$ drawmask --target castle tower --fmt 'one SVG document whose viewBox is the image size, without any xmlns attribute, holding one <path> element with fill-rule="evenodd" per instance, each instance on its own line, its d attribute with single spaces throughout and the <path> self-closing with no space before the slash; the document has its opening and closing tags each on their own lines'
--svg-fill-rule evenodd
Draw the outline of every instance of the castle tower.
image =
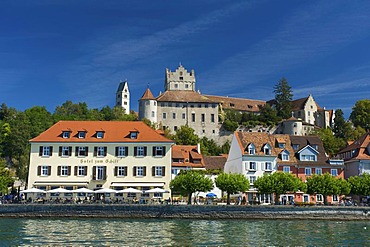
<svg viewBox="0 0 370 247">
<path fill-rule="evenodd" d="M 166 68 L 166 74 L 165 85 L 164 87 L 165 91 L 184 90 L 191 91 L 195 91 L 196 89 L 195 85 L 196 83 L 195 75 L 193 70 L 192 69 L 190 73 L 180 64 L 178 68 L 173 72 Z"/>
<path fill-rule="evenodd" d="M 120 106 L 124 108 L 125 109 L 125 113 L 128 114 L 130 113 L 130 94 L 128 84 L 129 83 L 125 80 L 124 82 L 120 81 L 120 83 L 116 93 L 116 106 Z"/>
<path fill-rule="evenodd" d="M 149 88 L 149 85 L 148 87 L 141 98 L 139 100 L 139 120 L 141 120 L 145 118 L 149 120 L 153 123 L 157 123 L 157 102 Z"/>
</svg>

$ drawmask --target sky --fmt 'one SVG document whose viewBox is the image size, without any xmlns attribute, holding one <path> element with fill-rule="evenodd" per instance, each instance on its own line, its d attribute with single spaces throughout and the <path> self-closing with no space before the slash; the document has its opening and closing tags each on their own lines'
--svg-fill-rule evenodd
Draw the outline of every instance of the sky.
<svg viewBox="0 0 370 247">
<path fill-rule="evenodd" d="M 68 100 L 75 103 L 86 102 L 89 108 L 113 107 L 115 103 L 115 94 L 120 81 L 127 80 L 131 94 L 131 109 L 138 111 L 138 102 L 148 85 L 155 96 L 164 91 L 165 69 L 176 70 L 180 63 L 188 70 L 194 69 L 197 82 L 197 89 L 204 94 L 263 100 L 274 99 L 273 88 L 282 77 L 286 78 L 293 91 L 293 99 L 303 98 L 311 94 L 319 105 L 328 109 L 342 109 L 347 118 L 357 100 L 370 99 L 370 1 L 334 1 L 258 0 L 254 1 L 210 0 L 188 0 L 184 1 L 162 0 L 109 0 L 31 0 L 2 0 L 0 4 L 0 102 L 22 111 L 35 106 L 44 106 L 51 112 Z"/>
</svg>

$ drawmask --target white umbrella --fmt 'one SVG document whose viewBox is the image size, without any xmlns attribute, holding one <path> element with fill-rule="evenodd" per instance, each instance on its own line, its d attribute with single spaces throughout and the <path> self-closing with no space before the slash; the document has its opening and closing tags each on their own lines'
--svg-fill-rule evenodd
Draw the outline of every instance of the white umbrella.
<svg viewBox="0 0 370 247">
<path fill-rule="evenodd" d="M 94 191 L 86 188 L 78 188 L 80 189 L 72 190 L 72 192 L 77 193 L 94 193 Z"/>
<path fill-rule="evenodd" d="M 19 192 L 21 193 L 46 193 L 46 191 L 40 189 L 34 188 L 30 188 L 32 189 L 29 189 L 25 190 Z"/>
<path fill-rule="evenodd" d="M 94 191 L 94 193 L 116 193 L 116 190 L 108 188 L 104 188 Z"/>
<path fill-rule="evenodd" d="M 127 188 L 122 190 L 117 191 L 117 193 L 143 193 L 142 191 L 137 189 L 131 188 Z"/>
<path fill-rule="evenodd" d="M 72 192 L 72 191 L 62 188 L 55 188 L 57 189 L 48 190 L 47 193 L 68 193 Z"/>
<path fill-rule="evenodd" d="M 166 193 L 170 192 L 161 188 L 155 188 L 153 189 L 151 189 L 144 192 L 146 193 Z"/>
</svg>

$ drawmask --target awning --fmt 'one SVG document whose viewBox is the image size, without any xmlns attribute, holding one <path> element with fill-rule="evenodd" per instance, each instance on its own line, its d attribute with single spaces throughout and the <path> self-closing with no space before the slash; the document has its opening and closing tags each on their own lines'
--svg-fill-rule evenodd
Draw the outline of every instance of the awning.
<svg viewBox="0 0 370 247">
<path fill-rule="evenodd" d="M 126 182 L 128 183 L 120 182 L 112 182 L 111 185 L 113 187 L 162 187 L 166 184 L 164 182 L 162 183 L 154 182 L 152 183 L 148 182 L 144 183 L 140 182 Z"/>
<path fill-rule="evenodd" d="M 81 182 L 65 181 L 55 182 L 41 181 L 37 181 L 33 183 L 33 185 L 38 186 L 57 185 L 61 186 L 62 185 L 71 186 L 75 185 L 76 186 L 84 186 L 88 185 L 88 182 Z"/>
</svg>

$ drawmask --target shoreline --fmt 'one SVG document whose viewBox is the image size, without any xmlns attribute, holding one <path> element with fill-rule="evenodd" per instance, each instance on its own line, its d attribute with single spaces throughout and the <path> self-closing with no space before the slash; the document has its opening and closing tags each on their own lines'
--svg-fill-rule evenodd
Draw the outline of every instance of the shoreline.
<svg viewBox="0 0 370 247">
<path fill-rule="evenodd" d="M 132 205 L 110 204 L 2 204 L 0 207 L 0 218 L 118 218 L 137 218 L 148 219 L 152 218 L 161 219 L 209 219 L 214 220 L 237 219 L 265 219 L 308 220 L 338 220 L 342 221 L 357 220 L 370 220 L 370 207 L 321 206 L 312 206 L 304 207 L 281 205 L 277 206 L 273 205 L 260 206 L 206 205 Z"/>
</svg>

